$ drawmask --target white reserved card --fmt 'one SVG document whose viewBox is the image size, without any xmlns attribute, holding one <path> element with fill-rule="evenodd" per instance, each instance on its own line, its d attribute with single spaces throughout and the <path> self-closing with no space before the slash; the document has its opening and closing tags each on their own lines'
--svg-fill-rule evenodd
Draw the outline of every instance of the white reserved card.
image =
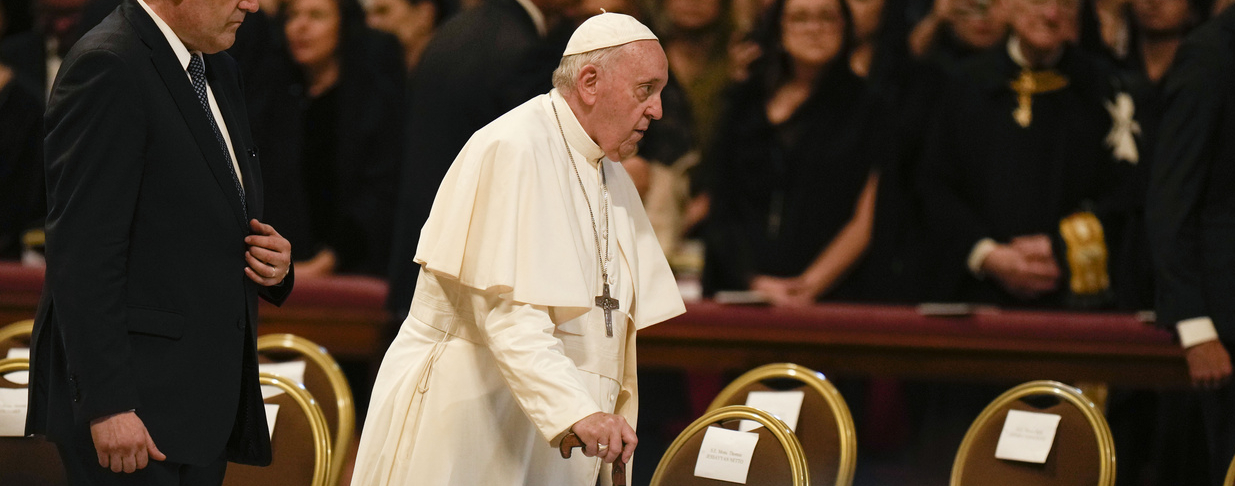
<svg viewBox="0 0 1235 486">
<path fill-rule="evenodd" d="M 20 437 L 24 435 L 28 396 L 28 390 L 24 388 L 0 388 L 0 437 Z"/>
<path fill-rule="evenodd" d="M 786 423 L 790 430 L 796 431 L 796 427 L 805 395 L 804 391 L 750 391 L 747 397 L 745 405 L 770 413 Z M 739 430 L 746 432 L 762 426 L 754 421 L 744 420 L 739 423 Z"/>
<path fill-rule="evenodd" d="M 279 404 L 264 404 L 270 438 L 273 439 L 276 420 L 279 408 Z"/>
<path fill-rule="evenodd" d="M 737 431 L 716 427 L 707 427 L 694 470 L 695 476 L 740 484 L 746 484 L 750 463 L 759 437 L 757 433 Z"/>
<path fill-rule="evenodd" d="M 24 385 L 28 384 L 28 371 L 17 371 L 5 375 L 5 379 L 15 384 Z M 6 358 L 29 358 L 30 348 L 9 348 Z"/>
<path fill-rule="evenodd" d="M 306 367 L 305 361 L 301 360 L 276 363 L 263 363 L 259 364 L 259 371 L 276 375 L 287 379 L 295 383 L 303 384 Z M 266 385 L 262 387 L 263 400 L 269 398 L 283 394 L 282 390 L 274 386 Z"/>
<path fill-rule="evenodd" d="M 1059 423 L 1061 419 L 1061 415 L 1014 410 L 1010 410 L 999 439 L 995 453 L 995 458 L 1035 463 L 1044 463 L 1052 447 Z"/>
</svg>

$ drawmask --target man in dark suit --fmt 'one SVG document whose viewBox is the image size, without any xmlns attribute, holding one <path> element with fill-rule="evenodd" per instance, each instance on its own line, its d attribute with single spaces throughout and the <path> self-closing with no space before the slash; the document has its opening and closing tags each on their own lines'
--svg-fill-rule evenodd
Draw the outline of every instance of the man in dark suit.
<svg viewBox="0 0 1235 486">
<path fill-rule="evenodd" d="M 1235 8 L 1229 8 L 1193 33 L 1182 44 L 1163 86 L 1163 111 L 1147 202 L 1147 221 L 1158 286 L 1157 321 L 1177 329 L 1196 391 L 1193 398 L 1199 404 L 1208 446 L 1206 466 L 1209 484 L 1220 485 L 1235 451 L 1235 387 L 1231 383 L 1232 366 L 1229 351 L 1235 343 L 1235 152 L 1235 51 Z"/>
<path fill-rule="evenodd" d="M 260 222 L 263 213 L 262 176 L 251 138 L 234 60 L 220 52 L 232 44 L 237 26 L 258 7 L 254 0 L 127 0 L 72 48 L 56 79 L 45 120 L 48 197 L 46 284 L 34 326 L 28 433 L 45 433 L 58 447 L 73 484 L 220 484 L 228 461 L 266 465 L 271 455 L 257 373 L 255 342 L 258 296 L 280 304 L 292 290 L 290 244 L 271 227 Z"/>
<path fill-rule="evenodd" d="M 579 0 L 491 0 L 457 15 L 441 26 L 425 50 L 411 86 L 409 124 L 405 158 L 400 177 L 390 267 L 390 291 L 386 302 L 393 318 L 383 344 L 388 345 L 408 312 L 420 267 L 413 260 L 423 224 L 426 220 L 439 184 L 459 151 L 475 131 L 527 100 L 550 89 L 550 79 L 574 26 L 566 25 L 564 13 Z"/>
<path fill-rule="evenodd" d="M 1127 263 L 1124 239 L 1133 211 L 1126 197 L 1138 172 L 1134 120 L 1116 119 L 1107 106 L 1132 97 L 1112 88 L 1119 86 L 1117 74 L 1100 59 L 1071 44 L 1082 4 L 1076 0 L 1009 0 L 1013 10 L 1012 33 L 1006 45 L 982 53 L 962 64 L 966 76 L 950 82 L 919 173 L 919 188 L 936 247 L 936 298 L 1005 305 L 1049 307 L 1109 305 L 1103 284 L 1079 290 L 1070 277 L 1073 270 L 1061 230 L 1061 219 L 1080 211 L 1091 212 L 1102 225 L 1111 264 L 1110 286 L 1119 302 L 1135 294 L 1131 279 L 1123 279 L 1122 267 Z M 1125 126 L 1130 153 L 1113 150 L 1106 140 Z M 1089 266 L 1108 272 L 1106 262 Z"/>
</svg>

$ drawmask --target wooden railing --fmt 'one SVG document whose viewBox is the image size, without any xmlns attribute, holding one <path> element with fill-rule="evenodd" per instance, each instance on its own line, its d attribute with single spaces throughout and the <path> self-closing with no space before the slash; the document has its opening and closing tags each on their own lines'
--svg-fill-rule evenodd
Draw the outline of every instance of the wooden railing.
<svg viewBox="0 0 1235 486">
<path fill-rule="evenodd" d="M 771 362 L 792 362 L 828 373 L 998 382 L 1052 379 L 1073 383 L 1104 382 L 1112 385 L 1153 388 L 1177 388 L 1189 385 L 1185 360 L 1171 333 L 1141 321 L 1136 315 L 1117 313 L 1078 313 L 979 309 L 967 316 L 934 317 L 921 315 L 914 306 L 827 304 L 798 309 L 734 306 L 705 302 L 688 305 L 688 313 L 672 321 L 640 331 L 638 347 L 640 365 L 743 370 Z"/>
<path fill-rule="evenodd" d="M 1099 382 L 1139 388 L 1180 388 L 1188 385 L 1186 363 L 1171 334 L 1141 321 L 1136 315 L 1117 313 L 1080 313 L 978 309 L 966 316 L 926 317 L 911 306 L 825 304 L 799 309 L 723 305 L 710 302 L 689 303 L 687 314 L 641 331 L 638 346 L 640 365 L 706 370 L 743 370 L 771 362 L 793 362 L 829 373 L 977 381 L 1007 381 L 1049 379 L 1071 382 Z M 376 342 L 387 317 L 382 305 L 387 288 L 382 280 L 362 277 L 337 277 L 298 281 L 290 299 L 280 308 L 263 305 L 260 333 L 289 332 L 322 344 L 341 359 L 368 359 L 377 355 Z M 33 317 L 42 285 L 42 271 L 0 262 L 0 324 Z"/>
</svg>

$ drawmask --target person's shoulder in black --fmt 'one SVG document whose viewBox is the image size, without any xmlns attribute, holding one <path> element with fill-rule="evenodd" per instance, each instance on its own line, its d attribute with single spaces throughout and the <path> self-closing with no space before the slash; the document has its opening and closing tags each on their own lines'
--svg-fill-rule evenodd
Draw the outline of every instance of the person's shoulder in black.
<svg viewBox="0 0 1235 486">
<path fill-rule="evenodd" d="M 528 11 L 515 0 L 487 0 L 476 7 L 460 12 L 440 26 L 426 47 L 412 80 L 404 149 L 406 154 L 400 167 L 397 208 L 395 214 L 389 276 L 391 287 L 387 306 L 396 315 L 402 315 L 411 301 L 419 266 L 413 261 L 421 227 L 427 218 L 440 182 L 457 154 L 473 133 L 505 112 L 541 92 L 551 78 L 551 73 L 556 64 L 526 62 L 539 45 L 557 40 L 557 36 L 541 37 Z"/>
<path fill-rule="evenodd" d="M 8 68 L 0 63 L 0 207 L 8 208 L 0 214 L 0 259 L 16 259 L 21 255 L 22 247 L 21 237 L 25 231 L 40 227 L 46 211 L 42 148 L 42 121 L 43 105 L 40 93 L 19 82 Z"/>
<path fill-rule="evenodd" d="M 44 89 L 46 74 L 46 51 L 45 42 L 37 31 L 26 31 L 7 36 L 0 40 L 0 64 L 4 64 L 14 71 L 14 82 L 25 85 L 26 89 L 39 93 L 45 93 Z"/>
</svg>

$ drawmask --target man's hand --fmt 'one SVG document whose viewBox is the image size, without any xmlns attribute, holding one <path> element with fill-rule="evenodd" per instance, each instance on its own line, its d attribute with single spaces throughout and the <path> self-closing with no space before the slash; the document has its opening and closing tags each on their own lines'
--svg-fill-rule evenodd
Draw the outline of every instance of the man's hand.
<svg viewBox="0 0 1235 486">
<path fill-rule="evenodd" d="M 291 244 L 270 226 L 262 223 L 256 219 L 252 219 L 249 224 L 254 234 L 245 237 L 245 242 L 248 247 L 245 258 L 249 266 L 245 268 L 246 275 L 255 282 L 264 286 L 271 286 L 279 284 L 290 273 L 291 257 Z"/>
<path fill-rule="evenodd" d="M 993 277 L 1007 290 L 1014 295 L 1023 299 L 1031 299 L 1055 290 L 1058 286 L 1061 272 L 1051 253 L 1049 237 L 1036 235 L 1032 237 L 1022 237 L 1015 239 L 1010 245 L 998 245 L 987 256 L 982 265 L 983 272 Z"/>
<path fill-rule="evenodd" d="M 149 459 L 161 461 L 166 460 L 166 456 L 157 449 L 142 420 L 132 411 L 112 415 L 92 421 L 90 428 L 91 434 L 96 450 L 100 466 L 117 473 L 130 473 L 146 467 Z"/>
<path fill-rule="evenodd" d="M 1232 364 L 1227 350 L 1219 340 L 1213 340 L 1191 346 L 1184 351 L 1186 357 L 1193 385 L 1198 388 L 1211 390 L 1219 388 L 1227 384 L 1230 380 L 1232 373 Z"/>
<path fill-rule="evenodd" d="M 1010 246 L 1023 254 L 1032 260 L 1039 261 L 1047 261 L 1054 262 L 1052 244 L 1049 236 L 1041 234 L 1014 237 L 1010 242 Z"/>
<path fill-rule="evenodd" d="M 570 428 L 584 443 L 584 455 L 590 457 L 598 457 L 607 463 L 612 463 L 620 456 L 623 462 L 629 462 L 638 442 L 634 429 L 630 427 L 622 416 L 598 412 L 581 419 Z"/>
</svg>

